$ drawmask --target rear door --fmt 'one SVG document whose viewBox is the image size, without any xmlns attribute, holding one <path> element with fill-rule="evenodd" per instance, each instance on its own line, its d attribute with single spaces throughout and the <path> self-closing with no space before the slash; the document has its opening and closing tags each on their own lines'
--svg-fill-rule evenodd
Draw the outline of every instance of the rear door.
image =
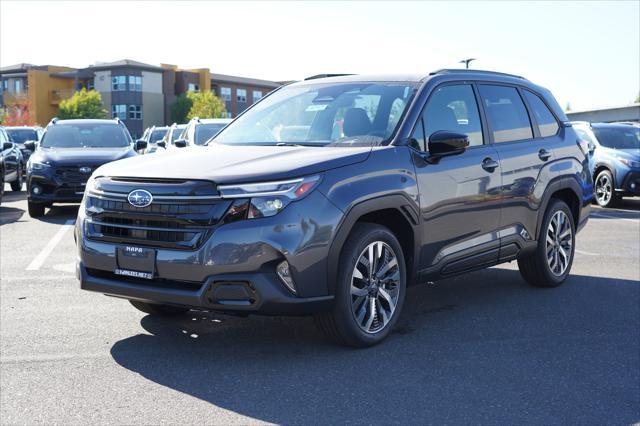
<svg viewBox="0 0 640 426">
<path fill-rule="evenodd" d="M 540 203 L 549 179 L 548 167 L 554 159 L 553 147 L 558 138 L 559 124 L 540 97 L 529 90 L 507 85 L 489 84 L 479 84 L 478 87 L 487 119 L 491 140 L 498 153 L 501 166 L 503 203 L 500 222 L 502 245 L 517 249 L 511 245 L 522 238 L 526 240 L 535 239 L 536 225 Z M 500 257 L 509 257 L 509 250 L 505 249 Z"/>
<path fill-rule="evenodd" d="M 496 233 L 500 218 L 500 188 L 501 184 L 500 169 L 495 148 L 488 143 L 478 104 L 476 91 L 471 83 L 445 83 L 434 89 L 426 103 L 421 118 L 414 129 L 411 145 L 414 149 L 414 161 L 420 193 L 420 204 L 422 220 L 422 246 L 420 256 L 420 263 L 423 274 L 440 273 L 446 274 L 460 272 L 496 262 L 498 257 L 499 239 Z M 471 145 L 462 153 L 441 158 L 436 162 L 428 162 L 428 139 L 434 133 L 443 130 L 467 134 Z"/>
</svg>

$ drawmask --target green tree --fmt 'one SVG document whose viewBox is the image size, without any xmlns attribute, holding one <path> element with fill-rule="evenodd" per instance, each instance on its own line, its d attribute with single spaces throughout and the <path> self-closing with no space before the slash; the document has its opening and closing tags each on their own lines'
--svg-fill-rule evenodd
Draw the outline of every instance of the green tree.
<svg viewBox="0 0 640 426">
<path fill-rule="evenodd" d="M 203 92 L 188 92 L 187 97 L 192 101 L 192 106 L 187 115 L 187 119 L 191 119 L 195 117 L 204 118 L 221 118 L 226 116 L 226 111 L 224 102 L 210 91 L 205 91 Z"/>
<path fill-rule="evenodd" d="M 94 119 L 105 118 L 107 115 L 107 111 L 104 107 L 100 93 L 94 90 L 87 91 L 84 87 L 81 91 L 76 91 L 71 98 L 61 101 L 59 107 L 59 112 L 58 117 L 62 119 L 73 119 L 96 118 Z"/>
<path fill-rule="evenodd" d="M 181 94 L 176 100 L 170 107 L 170 113 L 172 122 L 179 123 L 179 124 L 187 122 L 187 117 L 192 107 L 193 103 L 191 99 L 185 94 Z"/>
</svg>

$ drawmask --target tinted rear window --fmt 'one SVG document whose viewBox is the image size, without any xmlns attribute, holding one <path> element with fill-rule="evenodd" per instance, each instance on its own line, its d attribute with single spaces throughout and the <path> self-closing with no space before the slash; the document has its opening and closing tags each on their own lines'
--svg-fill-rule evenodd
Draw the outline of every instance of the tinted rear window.
<svg viewBox="0 0 640 426">
<path fill-rule="evenodd" d="M 479 85 L 479 89 L 490 126 L 493 133 L 494 142 L 498 143 L 530 139 L 533 138 L 533 134 L 527 111 L 523 102 L 518 92 L 515 88 L 511 87 L 491 85 Z"/>
<path fill-rule="evenodd" d="M 533 114 L 536 119 L 541 137 L 546 137 L 555 135 L 559 128 L 557 121 L 551 112 L 541 99 L 536 95 L 528 90 L 524 90 L 525 97 L 526 97 Z"/>
</svg>

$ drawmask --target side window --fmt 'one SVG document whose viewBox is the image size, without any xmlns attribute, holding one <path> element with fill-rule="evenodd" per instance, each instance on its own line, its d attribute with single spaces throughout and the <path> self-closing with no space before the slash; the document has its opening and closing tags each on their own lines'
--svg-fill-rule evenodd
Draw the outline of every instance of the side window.
<svg viewBox="0 0 640 426">
<path fill-rule="evenodd" d="M 420 117 L 413 131 L 410 141 L 410 145 L 415 149 L 422 151 L 427 151 L 427 146 L 425 138 L 423 122 L 422 117 Z"/>
<path fill-rule="evenodd" d="M 426 144 L 433 133 L 444 130 L 465 134 L 469 137 L 470 146 L 476 146 L 484 144 L 480 117 L 472 86 L 466 85 L 448 85 L 436 89 L 429 99 L 422 116 L 424 131 L 424 140 Z"/>
<path fill-rule="evenodd" d="M 541 99 L 536 95 L 528 90 L 524 90 L 524 93 L 531 108 L 532 112 L 536 119 L 541 137 L 546 137 L 555 135 L 559 128 L 557 121 L 551 112 Z"/>
<path fill-rule="evenodd" d="M 491 85 L 479 85 L 479 90 L 493 134 L 494 142 L 498 143 L 530 139 L 534 138 L 527 111 L 523 102 L 518 92 L 515 88 L 511 87 Z"/>
</svg>

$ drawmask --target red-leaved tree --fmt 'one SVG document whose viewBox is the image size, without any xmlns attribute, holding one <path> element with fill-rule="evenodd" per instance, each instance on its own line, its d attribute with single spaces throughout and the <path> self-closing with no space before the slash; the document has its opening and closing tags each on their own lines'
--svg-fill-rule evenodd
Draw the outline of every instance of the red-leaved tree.
<svg viewBox="0 0 640 426">
<path fill-rule="evenodd" d="M 7 103 L 5 113 L 2 117 L 2 124 L 5 126 L 14 126 L 33 125 L 32 118 L 31 120 L 27 99 L 21 99 L 19 98 Z"/>
</svg>

